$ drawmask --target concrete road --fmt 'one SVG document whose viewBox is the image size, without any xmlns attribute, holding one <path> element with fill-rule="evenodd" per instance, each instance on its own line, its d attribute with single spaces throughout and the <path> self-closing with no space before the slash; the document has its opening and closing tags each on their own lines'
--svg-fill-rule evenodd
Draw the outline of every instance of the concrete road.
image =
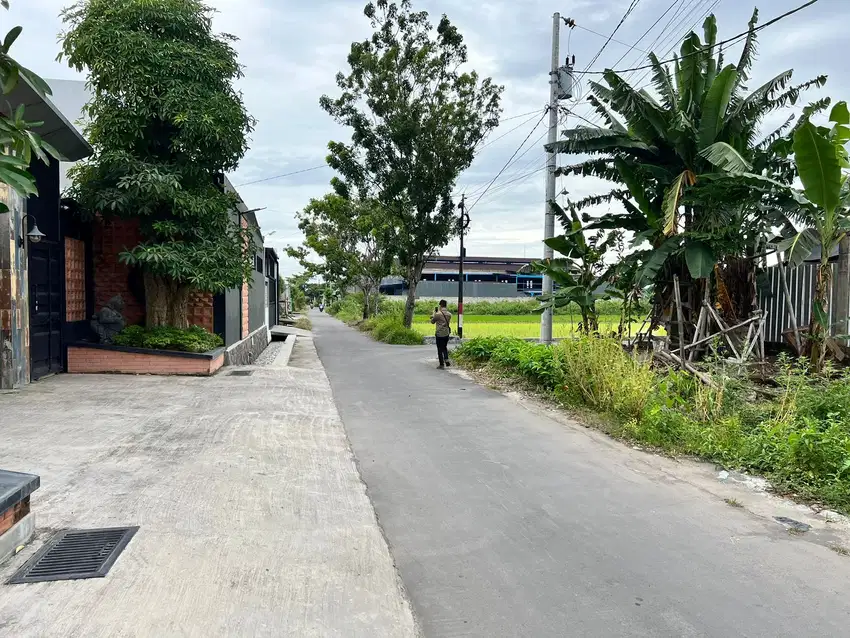
<svg viewBox="0 0 850 638">
<path fill-rule="evenodd" d="M 664 475 L 636 457 L 654 458 L 531 412 L 502 395 L 435 368 L 431 349 L 379 345 L 325 315 L 313 314 L 316 343 L 359 466 L 423 633 L 428 637 L 705 636 L 850 636 L 850 561 L 826 547 L 789 534 L 781 525 L 728 505 L 691 484 Z"/>
</svg>

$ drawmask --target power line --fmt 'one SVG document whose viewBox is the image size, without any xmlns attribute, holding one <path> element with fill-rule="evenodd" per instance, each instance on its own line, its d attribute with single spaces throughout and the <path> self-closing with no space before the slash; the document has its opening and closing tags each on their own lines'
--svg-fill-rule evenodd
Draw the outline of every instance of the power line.
<svg viewBox="0 0 850 638">
<path fill-rule="evenodd" d="M 328 167 L 327 163 L 321 165 L 277 175 L 236 185 L 237 188 L 273 180 L 279 179 L 290 176 L 308 172 Z"/>
<path fill-rule="evenodd" d="M 752 29 L 753 34 L 758 32 L 818 2 L 820 0 L 809 0 L 808 2 L 796 8 L 778 16 L 764 24 Z M 603 75 L 609 71 L 619 74 L 655 68 L 653 64 L 649 64 L 632 68 L 624 69 L 607 69 L 604 71 L 582 71 L 586 74 Z M 734 44 L 750 34 L 750 29 L 737 35 L 722 41 L 715 43 L 714 47 L 721 47 L 730 44 Z M 702 49 L 678 58 L 679 61 L 692 56 L 702 54 L 705 48 L 704 46 Z M 658 62 L 661 64 L 668 64 L 676 61 L 676 59 L 666 59 Z"/>
<path fill-rule="evenodd" d="M 635 50 L 642 51 L 644 54 L 649 52 L 641 49 L 634 45 L 630 45 L 620 40 L 614 38 L 610 38 L 604 34 L 583 26 L 579 24 L 576 24 L 575 27 L 600 37 L 607 38 L 612 42 L 619 44 L 628 48 L 627 53 L 631 50 Z M 680 0 L 676 0 L 677 2 Z M 571 30 L 570 33 L 571 36 Z M 568 47 L 569 50 L 569 44 Z"/>
<path fill-rule="evenodd" d="M 607 38 L 605 42 L 582 73 L 586 73 L 589 68 L 596 62 L 602 53 L 628 17 L 641 0 L 632 0 L 629 6 L 612 32 Z"/>
<path fill-rule="evenodd" d="M 489 141 L 481 146 L 478 150 L 479 151 L 500 140 L 521 128 L 533 120 L 535 116 L 539 114 L 539 111 L 533 111 L 530 118 L 524 121 L 518 125 L 514 127 L 505 133 L 494 139 Z"/>
<path fill-rule="evenodd" d="M 508 161 L 490 182 L 484 190 L 467 210 L 467 213 L 470 213 L 474 207 L 492 186 L 495 182 L 509 166 L 519 152 L 543 121 L 550 108 L 547 108 L 542 115 L 533 129 L 531 130 L 523 141 L 510 157 Z"/>
</svg>

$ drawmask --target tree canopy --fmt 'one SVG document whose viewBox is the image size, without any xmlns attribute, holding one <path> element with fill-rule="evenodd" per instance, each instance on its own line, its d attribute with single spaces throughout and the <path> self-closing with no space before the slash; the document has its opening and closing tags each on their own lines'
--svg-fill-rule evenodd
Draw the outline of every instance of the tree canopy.
<svg viewBox="0 0 850 638">
<path fill-rule="evenodd" d="M 199 0 L 82 0 L 62 13 L 68 30 L 63 34 L 62 55 L 73 69 L 87 72 L 92 97 L 85 109 L 90 121 L 86 131 L 95 155 L 72 169 L 73 195 L 87 213 L 140 220 L 143 240 L 122 254 L 123 261 L 144 271 L 148 325 L 185 325 L 188 295 L 192 288 L 213 292 L 240 285 L 249 275 L 252 264 L 249 233 L 232 217 L 236 195 L 223 191 L 223 172 L 234 169 L 247 150 L 247 137 L 254 123 L 232 83 L 243 75 L 233 45 L 234 36 L 212 33 L 212 9 Z"/>
<path fill-rule="evenodd" d="M 334 182 L 335 190 L 343 197 L 377 201 L 394 220 L 398 230 L 395 252 L 406 276 L 410 292 L 405 315 L 405 325 L 411 325 L 415 290 L 427 257 L 447 243 L 456 231 L 452 193 L 458 175 L 471 164 L 477 144 L 499 123 L 501 87 L 471 71 L 461 69 L 469 59 L 462 35 L 444 14 L 435 29 L 429 21 L 427 12 L 413 12 L 410 0 L 377 0 L 366 5 L 364 12 L 375 32 L 368 40 L 353 43 L 348 58 L 349 72 L 337 74 L 339 97 L 322 96 L 320 104 L 337 122 L 351 129 L 351 142 L 330 142 L 328 162 L 342 177 Z"/>
</svg>

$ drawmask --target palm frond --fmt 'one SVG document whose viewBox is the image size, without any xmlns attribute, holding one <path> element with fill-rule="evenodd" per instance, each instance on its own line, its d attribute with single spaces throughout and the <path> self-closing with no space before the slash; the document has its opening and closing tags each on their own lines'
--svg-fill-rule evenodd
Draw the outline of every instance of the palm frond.
<svg viewBox="0 0 850 638">
<path fill-rule="evenodd" d="M 792 125 L 796 118 L 796 114 L 791 114 L 782 125 L 781 125 L 772 132 L 764 137 L 755 147 L 759 150 L 765 150 L 769 148 L 778 140 L 782 138 L 784 134 Z"/>
<path fill-rule="evenodd" d="M 588 95 L 587 100 L 594 108 L 595 112 L 599 114 L 607 123 L 611 129 L 625 134 L 628 132 L 626 127 L 620 122 L 609 108 L 595 95 Z"/>
<path fill-rule="evenodd" d="M 713 165 L 722 170 L 727 171 L 733 171 L 746 172 L 750 171 L 752 167 L 735 148 L 725 142 L 717 142 L 699 151 L 700 155 Z"/>
<path fill-rule="evenodd" d="M 649 55 L 649 59 L 652 66 L 652 77 L 653 85 L 661 96 L 665 108 L 675 111 L 678 107 L 678 98 L 672 80 L 669 69 L 662 65 L 655 54 L 651 52 Z"/>
<path fill-rule="evenodd" d="M 588 160 L 580 163 L 560 167 L 556 169 L 556 176 L 567 176 L 571 175 L 584 176 L 592 176 L 615 182 L 619 181 L 619 175 L 612 163 L 612 159 L 607 157 Z"/>
<path fill-rule="evenodd" d="M 650 142 L 659 137 L 666 137 L 668 130 L 667 113 L 644 92 L 637 91 L 618 75 L 610 70 L 605 72 L 604 77 L 606 81 L 612 89 L 611 104 L 616 111 L 624 116 L 630 128 L 638 137 L 646 142 Z"/>
<path fill-rule="evenodd" d="M 758 21 L 758 10 L 756 7 L 748 24 L 748 33 L 737 67 L 739 76 L 737 86 L 741 85 L 749 79 L 749 74 L 757 52 L 757 36 L 755 31 L 755 27 Z"/>
</svg>

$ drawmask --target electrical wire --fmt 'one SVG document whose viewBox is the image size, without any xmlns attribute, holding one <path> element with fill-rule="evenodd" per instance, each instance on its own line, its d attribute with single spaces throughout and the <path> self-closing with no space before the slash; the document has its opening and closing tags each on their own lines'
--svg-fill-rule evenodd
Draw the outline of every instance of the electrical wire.
<svg viewBox="0 0 850 638">
<path fill-rule="evenodd" d="M 817 3 L 820 0 L 811 0 L 798 7 L 776 17 L 760 26 L 754 28 L 751 32 L 756 33 L 796 13 Z M 635 71 L 654 68 L 654 65 L 649 64 L 630 68 L 617 70 L 613 69 L 602 71 L 584 71 L 581 73 L 601 75 L 609 71 L 619 74 Z M 749 35 L 750 29 L 734 36 L 716 43 L 714 46 L 718 47 L 735 44 Z M 678 58 L 679 63 L 683 59 L 703 53 L 703 49 L 694 52 Z M 668 64 L 676 61 L 676 59 L 672 59 L 659 60 L 660 64 Z"/>
<path fill-rule="evenodd" d="M 632 1 L 622 17 L 606 41 L 595 55 L 582 73 L 586 73 L 589 68 L 593 66 L 607 46 L 611 41 L 613 37 L 618 31 L 625 21 L 640 2 L 642 0 L 632 0 Z"/>
<path fill-rule="evenodd" d="M 308 172 L 328 167 L 328 164 L 325 164 L 281 174 L 248 182 L 242 183 L 235 186 L 237 188 L 260 183 L 279 179 L 290 176 Z"/>
<path fill-rule="evenodd" d="M 519 129 L 521 128 L 533 120 L 535 116 L 539 114 L 539 110 L 532 113 L 531 117 L 511 129 L 498 137 L 488 141 L 477 149 L 478 152 L 487 147 L 495 143 Z"/>
<path fill-rule="evenodd" d="M 507 168 L 510 166 L 516 156 L 543 121 L 549 110 L 549 108 L 547 108 L 542 115 L 533 129 L 529 133 L 502 168 L 488 184 L 484 190 L 467 210 L 467 213 L 470 213 L 474 207 L 493 185 Z"/>
<path fill-rule="evenodd" d="M 644 53 L 649 53 L 641 49 L 634 45 L 631 45 L 620 40 L 613 38 L 609 38 L 609 39 L 610 41 L 621 45 L 627 47 L 627 52 L 632 50 L 636 50 L 641 51 Z M 583 26 L 579 24 L 576 24 L 575 27 L 593 34 L 603 38 L 608 38 L 608 36 L 599 32 Z M 572 33 L 572 29 L 570 29 L 570 37 Z M 568 47 L 568 53 L 569 51 L 569 45 Z M 676 0 L 677 2 L 680 0 Z"/>
</svg>

